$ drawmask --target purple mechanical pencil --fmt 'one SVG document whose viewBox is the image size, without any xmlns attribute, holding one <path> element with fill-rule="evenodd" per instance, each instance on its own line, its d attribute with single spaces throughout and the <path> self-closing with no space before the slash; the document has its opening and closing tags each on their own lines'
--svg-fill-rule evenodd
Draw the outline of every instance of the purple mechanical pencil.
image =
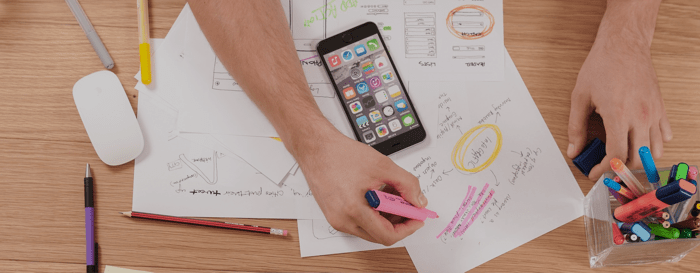
<svg viewBox="0 0 700 273">
<path fill-rule="evenodd" d="M 93 186 L 93 179 L 91 175 L 89 163 L 86 166 L 86 172 L 84 180 L 85 194 L 85 218 L 86 240 L 86 258 L 87 272 L 89 273 L 98 272 L 97 257 L 97 243 L 95 242 L 94 225 L 94 209 Z"/>
</svg>

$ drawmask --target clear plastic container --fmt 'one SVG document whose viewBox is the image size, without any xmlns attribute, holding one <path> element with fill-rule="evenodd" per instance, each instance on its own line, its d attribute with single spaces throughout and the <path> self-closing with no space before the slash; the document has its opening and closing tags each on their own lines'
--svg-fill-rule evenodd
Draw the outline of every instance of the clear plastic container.
<svg viewBox="0 0 700 273">
<path fill-rule="evenodd" d="M 608 266 L 615 266 L 674 262 L 678 261 L 700 244 L 700 238 L 691 238 L 660 240 L 650 240 L 646 242 L 626 243 L 616 246 L 613 241 L 612 226 L 613 221 L 612 213 L 620 204 L 610 193 L 607 186 L 603 182 L 605 177 L 613 179 L 615 172 L 607 172 L 599 179 L 584 199 L 584 218 L 589 254 L 589 260 L 591 268 L 596 268 Z M 668 207 L 667 211 L 671 214 L 672 223 L 685 220 L 696 201 L 700 201 L 697 191 L 694 196 L 684 202 Z M 643 170 L 632 171 L 638 180 L 647 188 L 647 192 L 652 191 L 651 186 Z M 662 168 L 658 170 L 662 181 L 669 177 L 667 172 L 671 168 Z"/>
</svg>

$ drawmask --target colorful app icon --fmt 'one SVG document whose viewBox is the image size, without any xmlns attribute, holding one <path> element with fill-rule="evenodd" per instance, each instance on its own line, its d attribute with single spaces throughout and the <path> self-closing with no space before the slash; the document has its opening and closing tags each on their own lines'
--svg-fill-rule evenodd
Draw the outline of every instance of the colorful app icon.
<svg viewBox="0 0 700 273">
<path fill-rule="evenodd" d="M 363 64 L 362 65 L 362 69 L 365 74 L 370 74 L 374 72 L 375 71 L 374 66 L 372 62 L 367 62 Z"/>
<path fill-rule="evenodd" d="M 375 92 L 375 96 L 377 103 L 381 104 L 382 103 L 386 102 L 388 100 L 388 96 L 386 92 L 384 91 L 380 91 L 376 93 Z"/>
<path fill-rule="evenodd" d="M 379 48 L 379 44 L 377 40 L 376 39 L 372 39 L 367 42 L 367 46 L 371 52 Z"/>
<path fill-rule="evenodd" d="M 369 113 L 370 120 L 374 123 L 376 123 L 382 120 L 382 117 L 379 111 L 377 110 L 376 110 Z"/>
<path fill-rule="evenodd" d="M 381 73 L 382 80 L 386 83 L 392 82 L 395 78 L 395 77 L 392 71 L 388 71 L 382 74 Z"/>
<path fill-rule="evenodd" d="M 364 45 L 356 45 L 358 46 L 354 47 L 355 55 L 359 57 L 364 55 L 368 52 L 367 51 Z"/>
<path fill-rule="evenodd" d="M 383 107 L 382 111 L 386 117 L 392 116 L 395 112 L 392 106 L 390 105 L 386 105 L 388 106 Z"/>
<path fill-rule="evenodd" d="M 374 106 L 376 103 L 375 99 L 371 96 L 368 96 L 364 98 L 363 97 L 362 102 L 365 108 L 369 108 Z"/>
<path fill-rule="evenodd" d="M 402 128 L 401 123 L 398 119 L 394 119 L 396 120 L 393 120 L 388 123 L 389 127 L 392 132 L 395 132 L 401 129 Z"/>
<path fill-rule="evenodd" d="M 415 123 L 415 120 L 412 114 L 409 113 L 401 117 L 402 122 L 405 127 L 407 127 Z"/>
<path fill-rule="evenodd" d="M 376 89 L 380 87 L 381 87 L 382 84 L 380 78 L 377 76 L 376 76 L 369 79 L 369 84 L 372 89 Z"/>
<path fill-rule="evenodd" d="M 374 64 L 375 62 L 375 67 L 378 69 L 382 69 L 386 67 L 387 67 L 388 62 L 386 60 L 383 56 L 381 56 L 376 59 L 375 58 Z"/>
<path fill-rule="evenodd" d="M 353 87 L 348 87 L 343 90 L 343 93 L 346 100 L 349 100 L 355 97 L 356 95 L 355 91 L 354 91 Z"/>
<path fill-rule="evenodd" d="M 345 51 L 341 54 L 344 61 L 349 61 L 353 59 L 353 55 L 351 50 L 347 50 Z"/>
<path fill-rule="evenodd" d="M 339 56 L 337 55 L 332 55 L 328 60 L 328 61 L 331 66 L 331 67 L 335 67 L 341 64 L 341 61 Z"/>
<path fill-rule="evenodd" d="M 381 125 L 376 128 L 377 135 L 380 137 L 385 137 L 389 132 L 386 126 L 387 125 Z"/>
<path fill-rule="evenodd" d="M 363 136 L 364 139 L 366 143 L 372 142 L 372 141 L 376 140 L 376 138 L 373 132 L 371 130 L 369 131 L 364 133 Z"/>
<path fill-rule="evenodd" d="M 395 101 L 394 105 L 396 109 L 398 112 L 402 112 L 406 110 L 407 110 L 407 105 L 405 101 L 406 100 L 401 99 L 397 101 Z"/>
<path fill-rule="evenodd" d="M 365 81 L 359 82 L 361 83 L 356 84 L 356 88 L 358 93 L 361 94 L 367 93 L 369 91 L 369 87 Z"/>
<path fill-rule="evenodd" d="M 356 114 L 362 111 L 363 108 L 362 107 L 360 102 L 358 101 L 352 102 L 349 106 L 353 114 Z"/>
<path fill-rule="evenodd" d="M 390 86 L 387 90 L 392 98 L 393 98 L 397 97 L 401 95 L 400 88 L 399 89 L 398 85 L 392 85 L 394 86 Z"/>
<path fill-rule="evenodd" d="M 369 122 L 366 116 L 363 115 L 356 119 L 357 124 L 360 129 L 363 129 L 368 127 L 369 126 Z"/>
<path fill-rule="evenodd" d="M 362 77 L 362 73 L 360 69 L 356 67 L 354 68 L 352 68 L 350 72 L 351 78 L 354 80 L 358 79 Z"/>
</svg>

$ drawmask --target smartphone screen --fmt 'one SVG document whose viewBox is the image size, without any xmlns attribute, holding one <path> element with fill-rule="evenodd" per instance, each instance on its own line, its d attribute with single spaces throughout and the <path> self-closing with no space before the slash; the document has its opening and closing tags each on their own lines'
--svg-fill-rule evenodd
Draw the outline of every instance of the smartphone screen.
<svg viewBox="0 0 700 273">
<path fill-rule="evenodd" d="M 372 146 L 380 146 L 384 143 L 390 142 L 405 133 L 417 129 L 421 126 L 411 102 L 383 43 L 377 32 L 367 37 L 346 42 L 344 46 L 337 48 L 322 55 L 332 80 L 340 94 L 340 99 L 347 113 L 358 138 L 362 142 Z M 423 138 L 418 139 L 420 133 L 410 139 L 404 140 L 404 144 L 413 141 L 410 145 L 420 142 L 424 137 L 424 131 L 421 127 Z M 384 151 L 380 150 L 386 154 L 396 152 L 389 147 L 385 147 Z M 401 145 L 404 149 L 408 145 Z"/>
</svg>

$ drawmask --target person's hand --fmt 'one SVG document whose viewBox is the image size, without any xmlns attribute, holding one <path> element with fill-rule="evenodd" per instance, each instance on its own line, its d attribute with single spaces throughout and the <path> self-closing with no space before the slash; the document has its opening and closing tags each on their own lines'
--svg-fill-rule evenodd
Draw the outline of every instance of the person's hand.
<svg viewBox="0 0 700 273">
<path fill-rule="evenodd" d="M 672 140 L 672 132 L 666 114 L 650 52 L 650 39 L 646 37 L 636 37 L 628 32 L 620 34 L 615 29 L 604 26 L 608 22 L 604 19 L 595 42 L 579 73 L 575 87 L 571 95 L 571 109 L 568 128 L 569 144 L 567 151 L 568 157 L 573 158 L 581 153 L 586 144 L 589 115 L 594 111 L 602 117 L 606 135 L 606 158 L 592 169 L 589 175 L 590 180 L 596 180 L 605 172 L 611 170 L 609 161 L 615 157 L 621 159 L 631 169 L 639 169 L 643 167 L 637 150 L 642 146 L 650 147 L 653 157 L 660 158 L 663 153 L 663 143 Z"/>
<path fill-rule="evenodd" d="M 427 200 L 420 190 L 419 182 L 417 178 L 397 165 L 390 159 L 367 145 L 347 137 L 335 131 L 328 133 L 319 133 L 319 139 L 314 140 L 312 145 L 306 145 L 296 158 L 315 198 L 329 223 L 337 230 L 357 236 L 367 240 L 389 246 L 410 235 L 423 226 L 423 221 L 407 219 L 403 222 L 394 224 L 381 215 L 370 207 L 364 196 L 368 190 L 378 190 L 384 184 L 391 186 L 406 200 L 418 208 L 427 206 Z"/>
</svg>

